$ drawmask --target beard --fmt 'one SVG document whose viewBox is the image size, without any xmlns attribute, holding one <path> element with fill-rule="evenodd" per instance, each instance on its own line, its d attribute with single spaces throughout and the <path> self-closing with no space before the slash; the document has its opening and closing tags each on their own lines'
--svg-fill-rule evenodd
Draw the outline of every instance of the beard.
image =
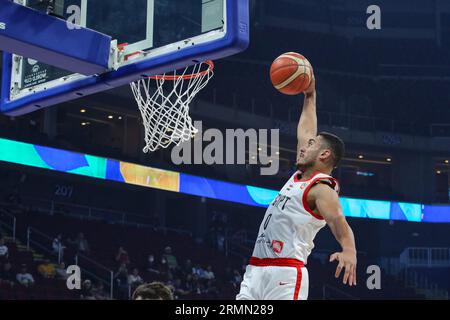
<svg viewBox="0 0 450 320">
<path fill-rule="evenodd" d="M 296 165 L 296 169 L 302 172 L 304 172 L 315 165 L 315 161 L 309 160 L 311 161 L 297 162 Z"/>
</svg>

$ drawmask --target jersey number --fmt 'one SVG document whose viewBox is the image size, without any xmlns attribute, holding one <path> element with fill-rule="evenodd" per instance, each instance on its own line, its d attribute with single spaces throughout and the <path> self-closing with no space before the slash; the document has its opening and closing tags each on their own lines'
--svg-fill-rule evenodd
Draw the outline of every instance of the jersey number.
<svg viewBox="0 0 450 320">
<path fill-rule="evenodd" d="M 264 229 L 265 231 L 269 223 L 272 216 L 272 214 L 269 214 L 266 219 L 264 223 Z"/>
</svg>

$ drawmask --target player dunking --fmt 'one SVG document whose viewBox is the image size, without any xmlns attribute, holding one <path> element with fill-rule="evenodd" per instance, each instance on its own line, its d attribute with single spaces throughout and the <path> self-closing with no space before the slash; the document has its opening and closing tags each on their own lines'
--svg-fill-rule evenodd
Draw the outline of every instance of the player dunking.
<svg viewBox="0 0 450 320">
<path fill-rule="evenodd" d="M 339 261 L 334 277 L 338 278 L 344 268 L 343 284 L 356 285 L 356 253 L 354 235 L 343 214 L 338 196 L 339 188 L 337 180 L 330 176 L 344 154 L 344 143 L 340 138 L 328 133 L 317 133 L 316 99 L 315 80 L 313 79 L 310 86 L 305 92 L 304 104 L 297 131 L 298 143 L 296 164 L 298 171 L 289 179 L 273 202 L 269 205 L 259 229 L 258 237 L 237 298 L 239 300 L 306 300 L 308 296 L 308 272 L 305 266 L 309 255 L 314 246 L 313 241 L 318 231 L 327 224 L 342 248 L 342 252 L 336 252 L 330 256 L 330 261 Z"/>
</svg>

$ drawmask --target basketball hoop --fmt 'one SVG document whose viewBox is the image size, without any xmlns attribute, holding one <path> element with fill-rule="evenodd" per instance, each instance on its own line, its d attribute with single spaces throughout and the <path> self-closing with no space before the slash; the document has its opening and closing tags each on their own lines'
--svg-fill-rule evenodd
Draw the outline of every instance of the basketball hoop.
<svg viewBox="0 0 450 320">
<path fill-rule="evenodd" d="M 160 148 L 166 148 L 173 143 L 177 145 L 192 138 L 199 131 L 192 125 L 192 120 L 189 115 L 189 107 L 191 102 L 198 92 L 202 90 L 213 76 L 214 72 L 214 63 L 211 61 L 206 61 L 185 68 L 183 72 L 179 75 L 175 70 L 173 73 L 153 76 L 136 81 L 130 84 L 135 98 L 142 116 L 143 123 L 145 128 L 145 140 L 146 146 L 142 149 L 145 153 L 154 151 Z"/>
</svg>

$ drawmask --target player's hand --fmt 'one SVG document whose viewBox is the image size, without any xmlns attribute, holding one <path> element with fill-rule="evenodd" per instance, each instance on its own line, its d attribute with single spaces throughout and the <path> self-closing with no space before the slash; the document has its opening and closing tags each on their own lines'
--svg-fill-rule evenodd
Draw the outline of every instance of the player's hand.
<svg viewBox="0 0 450 320">
<path fill-rule="evenodd" d="M 335 274 L 336 279 L 340 276 L 342 269 L 345 269 L 343 280 L 343 284 L 348 284 L 350 286 L 356 285 L 356 267 L 357 263 L 356 252 L 352 251 L 345 251 L 341 252 L 337 252 L 331 255 L 329 261 L 332 262 L 336 260 L 338 261 L 338 265 Z"/>
</svg>

